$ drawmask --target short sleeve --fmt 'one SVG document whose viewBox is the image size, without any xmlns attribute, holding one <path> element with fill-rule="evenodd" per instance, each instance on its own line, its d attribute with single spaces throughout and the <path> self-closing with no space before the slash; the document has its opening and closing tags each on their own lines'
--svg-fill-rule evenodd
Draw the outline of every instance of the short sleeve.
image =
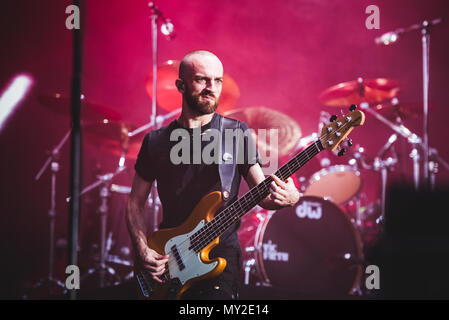
<svg viewBox="0 0 449 320">
<path fill-rule="evenodd" d="M 238 168 L 241 175 L 246 179 L 250 167 L 258 163 L 261 165 L 261 162 L 257 150 L 256 144 L 251 134 L 251 130 L 249 130 L 247 124 L 243 122 L 240 122 L 240 126 L 243 132 L 243 150 L 244 152 L 243 163 L 239 164 Z"/>
<path fill-rule="evenodd" d="M 150 156 L 154 153 L 150 145 L 151 132 L 146 135 L 142 143 L 135 165 L 135 170 L 139 176 L 148 182 L 154 181 L 156 176 L 156 165 L 154 157 Z"/>
</svg>

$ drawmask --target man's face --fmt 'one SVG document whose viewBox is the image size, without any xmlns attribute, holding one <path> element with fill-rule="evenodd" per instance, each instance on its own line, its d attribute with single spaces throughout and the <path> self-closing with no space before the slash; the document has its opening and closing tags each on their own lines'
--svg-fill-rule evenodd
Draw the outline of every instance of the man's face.
<svg viewBox="0 0 449 320">
<path fill-rule="evenodd" d="M 218 106 L 222 89 L 223 73 L 223 68 L 221 63 L 215 56 L 197 55 L 190 58 L 188 71 L 185 76 L 184 83 L 184 91 L 183 96 L 190 107 L 194 110 L 201 114 L 209 114 L 215 112 Z"/>
</svg>

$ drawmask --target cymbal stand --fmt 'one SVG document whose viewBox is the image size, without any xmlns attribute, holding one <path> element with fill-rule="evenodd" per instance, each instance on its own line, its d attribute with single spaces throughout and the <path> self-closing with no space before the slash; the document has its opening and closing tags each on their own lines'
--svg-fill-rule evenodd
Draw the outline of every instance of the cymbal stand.
<svg viewBox="0 0 449 320">
<path fill-rule="evenodd" d="M 51 171 L 51 183 L 50 208 L 48 212 L 49 222 L 49 272 L 47 277 L 39 280 L 32 288 L 35 289 L 48 285 L 50 286 L 50 290 L 53 290 L 52 284 L 63 289 L 64 294 L 66 290 L 65 285 L 60 281 L 54 278 L 53 274 L 54 272 L 54 267 L 55 229 L 56 207 L 56 177 L 59 170 L 59 153 L 61 149 L 70 136 L 72 130 L 69 130 L 60 142 L 51 152 L 49 157 L 34 179 L 38 181 L 48 166 L 50 165 Z"/>
<path fill-rule="evenodd" d="M 400 35 L 414 31 L 420 31 L 422 46 L 422 61 L 423 83 L 423 137 L 422 141 L 423 155 L 423 187 L 427 189 L 431 186 L 429 176 L 431 170 L 429 162 L 430 150 L 429 151 L 428 132 L 429 112 L 428 108 L 429 92 L 429 83 L 430 75 L 429 77 L 430 51 L 429 47 L 430 45 L 430 33 L 431 27 L 442 23 L 443 19 L 441 17 L 430 21 L 426 20 L 421 23 L 412 25 L 406 28 L 400 28 L 390 33 L 395 36 L 394 37 L 391 42 L 396 42 Z M 388 46 L 389 42 L 384 43 Z"/>
<path fill-rule="evenodd" d="M 97 272 L 99 273 L 99 285 L 101 288 L 107 285 L 105 278 L 108 273 L 114 277 L 116 273 L 115 270 L 106 265 L 106 259 L 111 246 L 111 234 L 109 234 L 109 238 L 107 240 L 107 217 L 109 209 L 108 203 L 110 198 L 111 182 L 113 178 L 125 170 L 126 168 L 121 157 L 119 166 L 115 172 L 97 176 L 97 181 L 83 189 L 80 195 L 82 195 L 100 186 L 100 193 L 101 203 L 98 209 L 100 216 L 100 255 L 99 264 L 88 270 L 86 274 L 82 278 L 83 281 L 87 276 Z M 70 197 L 66 199 L 70 202 Z"/>
</svg>

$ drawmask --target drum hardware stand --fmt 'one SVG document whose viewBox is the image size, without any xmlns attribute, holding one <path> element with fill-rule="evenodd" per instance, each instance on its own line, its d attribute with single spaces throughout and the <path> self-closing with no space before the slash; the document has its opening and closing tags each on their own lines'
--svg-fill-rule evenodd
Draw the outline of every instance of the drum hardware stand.
<svg viewBox="0 0 449 320">
<path fill-rule="evenodd" d="M 112 243 L 112 233 L 109 234 L 107 239 L 107 214 L 109 210 L 108 203 L 110 197 L 111 185 L 112 179 L 126 169 L 124 165 L 124 155 L 120 159 L 118 168 L 115 172 L 97 176 L 97 181 L 81 190 L 80 196 L 100 186 L 100 193 L 101 203 L 98 210 L 100 214 L 100 261 L 98 265 L 88 270 L 86 275 L 81 278 L 84 279 L 88 276 L 98 271 L 100 278 L 100 288 L 104 288 L 106 284 L 105 277 L 107 273 L 115 276 L 116 273 L 114 269 L 106 265 L 106 259 Z M 66 202 L 70 202 L 70 197 L 68 197 Z"/>
<path fill-rule="evenodd" d="M 40 280 L 33 286 L 33 290 L 34 290 L 47 285 L 51 288 L 52 284 L 63 289 L 63 294 L 67 293 L 66 292 L 65 284 L 54 278 L 53 273 L 54 264 L 55 234 L 56 201 L 56 177 L 59 170 L 59 161 L 58 163 L 60 149 L 61 149 L 70 136 L 72 130 L 69 130 L 60 142 L 51 152 L 49 157 L 36 176 L 34 181 L 38 181 L 48 166 L 50 165 L 51 171 L 51 205 L 48 212 L 49 222 L 49 266 L 49 272 L 47 277 Z"/>
<path fill-rule="evenodd" d="M 244 267 L 244 285 L 250 285 L 250 279 L 251 271 L 255 268 L 257 263 L 255 258 L 251 258 L 244 262 L 243 269 Z M 253 256 L 263 248 L 261 243 L 257 244 L 253 243 L 255 244 L 250 246 L 245 246 L 245 253 L 251 253 Z M 262 222 L 267 218 L 261 214 L 262 208 L 258 206 L 254 207 L 259 211 L 255 214 L 259 221 L 257 229 L 255 233 L 255 238 L 258 238 L 260 231 L 258 228 Z M 260 285 L 264 286 L 271 287 L 271 284 L 267 283 L 259 274 L 255 277 L 259 278 L 260 282 L 256 282 L 256 285 L 260 286 Z M 268 218 L 272 216 L 276 211 L 268 211 L 267 216 Z"/>
<path fill-rule="evenodd" d="M 420 169 L 420 157 L 418 149 L 418 141 L 412 140 L 414 141 L 410 142 L 412 145 L 412 149 L 409 155 L 409 156 L 413 161 L 413 177 L 415 191 L 419 189 Z"/>
<path fill-rule="evenodd" d="M 419 162 L 421 158 L 421 154 L 425 152 L 425 147 L 423 144 L 423 139 L 411 131 L 402 124 L 396 125 L 381 115 L 372 108 L 369 107 L 369 104 L 364 102 L 359 105 L 365 111 L 373 115 L 377 119 L 388 126 L 394 131 L 407 140 L 412 147 L 410 157 L 413 161 L 413 176 L 415 189 L 418 190 L 420 186 L 420 167 Z M 439 156 L 437 151 L 435 148 L 429 147 L 429 161 L 427 165 L 427 170 L 430 174 L 430 182 L 429 187 L 433 190 L 435 186 L 435 176 L 438 171 L 438 164 L 442 164 L 449 171 L 449 164 Z"/>
<path fill-rule="evenodd" d="M 380 216 L 376 220 L 376 224 L 383 224 L 385 215 L 386 205 L 386 193 L 387 183 L 388 171 L 393 169 L 393 168 L 397 163 L 397 158 L 390 157 L 385 160 L 381 160 L 380 158 L 376 157 L 374 161 L 373 167 L 374 171 L 380 171 L 381 175 L 381 212 Z"/>
<path fill-rule="evenodd" d="M 99 272 L 100 280 L 99 286 L 102 288 L 106 286 L 105 276 L 107 272 L 108 273 L 114 276 L 116 273 L 114 269 L 106 266 L 106 257 L 111 247 L 112 241 L 112 233 L 109 233 L 108 237 L 106 240 L 107 228 L 107 216 L 109 211 L 108 202 L 110 197 L 110 193 L 111 181 L 114 177 L 125 169 L 125 166 L 120 166 L 114 174 L 107 174 L 100 176 L 96 177 L 100 180 L 93 185 L 101 185 L 100 192 L 101 203 L 98 211 L 100 214 L 100 260 L 99 265 L 92 269 L 88 271 L 88 274 L 92 274 L 96 271 Z"/>
<path fill-rule="evenodd" d="M 390 137 L 387 142 L 379 151 L 377 155 L 374 159 L 372 164 L 368 164 L 365 160 L 362 154 L 364 150 L 359 147 L 355 153 L 354 157 L 357 163 L 364 169 L 371 170 L 371 171 L 380 172 L 381 176 L 381 212 L 380 216 L 376 220 L 376 224 L 382 224 L 384 220 L 385 215 L 386 203 L 386 193 L 388 173 L 389 170 L 393 170 L 394 166 L 397 164 L 398 160 L 397 154 L 393 151 L 393 157 L 389 157 L 383 161 L 384 156 L 397 140 L 397 135 L 393 133 Z M 357 205 L 357 219 L 360 220 L 359 213 L 359 208 Z"/>
<path fill-rule="evenodd" d="M 370 108 L 368 103 L 364 102 L 360 104 L 361 109 L 372 115 L 381 122 L 385 124 L 398 134 L 407 140 L 412 146 L 412 151 L 410 156 L 413 160 L 414 165 L 413 167 L 414 172 L 413 172 L 415 188 L 417 189 L 419 185 L 419 162 L 420 156 L 417 147 L 422 144 L 422 139 L 412 132 L 406 127 L 402 124 L 395 124 L 390 121 L 377 112 L 372 108 Z"/>
<path fill-rule="evenodd" d="M 378 41 L 376 38 L 376 43 L 382 43 L 387 45 L 393 42 L 396 42 L 400 35 L 404 34 L 411 31 L 419 30 L 421 34 L 422 50 L 422 60 L 423 82 L 423 137 L 422 141 L 423 155 L 423 172 L 424 188 L 432 188 L 429 175 L 432 169 L 429 165 L 429 159 L 430 153 L 428 139 L 428 133 L 429 111 L 428 113 L 429 78 L 430 50 L 429 51 L 430 39 L 430 27 L 439 24 L 443 21 L 442 18 L 438 18 L 431 21 L 426 20 L 419 24 L 415 24 L 406 28 L 401 28 L 383 35 L 386 36 L 385 41 Z"/>
<path fill-rule="evenodd" d="M 439 167 L 440 164 L 449 171 L 449 163 L 447 162 L 438 155 L 438 153 L 437 149 L 430 147 L 429 150 L 429 163 L 430 177 L 431 189 L 434 190 L 435 186 L 435 182 L 436 174 L 438 173 Z"/>
<path fill-rule="evenodd" d="M 356 218 L 354 222 L 357 227 L 358 228 L 360 229 L 362 225 L 361 212 L 360 213 L 361 207 L 361 198 L 359 195 L 355 195 L 353 202 L 354 200 L 356 207 L 356 215 L 355 213 Z"/>
<path fill-rule="evenodd" d="M 245 274 L 244 283 L 245 285 L 249 285 L 249 281 L 250 273 L 255 264 L 255 260 L 254 258 L 247 260 L 244 266 L 244 270 Z M 254 248 L 252 248 L 253 250 L 254 252 Z M 248 249 L 247 251 L 249 251 Z"/>
</svg>

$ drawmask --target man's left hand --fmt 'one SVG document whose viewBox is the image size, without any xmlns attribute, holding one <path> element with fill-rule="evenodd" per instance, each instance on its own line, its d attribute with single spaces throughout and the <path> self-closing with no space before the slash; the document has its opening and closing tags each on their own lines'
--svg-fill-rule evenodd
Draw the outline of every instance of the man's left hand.
<svg viewBox="0 0 449 320">
<path fill-rule="evenodd" d="M 273 181 L 270 185 L 270 193 L 267 198 L 273 203 L 278 206 L 283 207 L 290 206 L 294 206 L 298 202 L 300 198 L 300 194 L 294 183 L 292 178 L 290 176 L 285 182 L 273 174 L 269 176 L 272 176 Z"/>
</svg>

